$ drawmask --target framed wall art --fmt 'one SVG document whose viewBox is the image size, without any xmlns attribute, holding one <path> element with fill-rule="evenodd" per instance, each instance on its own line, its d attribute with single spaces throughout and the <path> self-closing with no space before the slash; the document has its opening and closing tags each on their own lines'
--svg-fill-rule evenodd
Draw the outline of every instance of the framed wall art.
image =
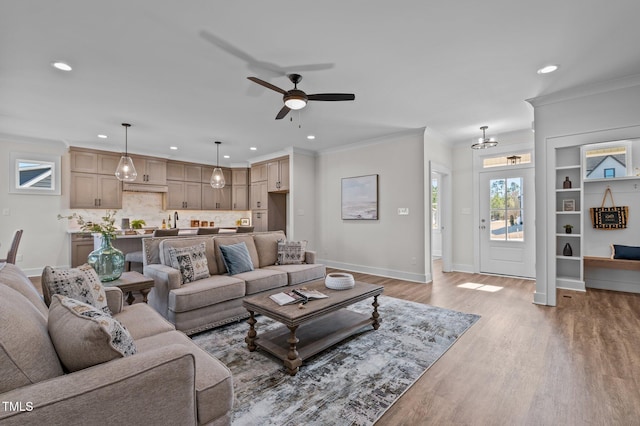
<svg viewBox="0 0 640 426">
<path fill-rule="evenodd" d="M 342 178 L 341 204 L 342 220 L 378 220 L 378 174 L 354 177 Z"/>
<path fill-rule="evenodd" d="M 563 200 L 563 211 L 575 211 L 575 200 L 571 199 L 567 199 Z"/>
</svg>

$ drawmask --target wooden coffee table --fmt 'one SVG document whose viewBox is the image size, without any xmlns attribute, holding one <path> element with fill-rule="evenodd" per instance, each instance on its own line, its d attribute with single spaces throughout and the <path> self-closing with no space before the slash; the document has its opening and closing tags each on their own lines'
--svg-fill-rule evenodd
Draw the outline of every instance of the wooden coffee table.
<svg viewBox="0 0 640 426">
<path fill-rule="evenodd" d="M 288 373 L 293 376 L 298 372 L 302 361 L 339 342 L 352 335 L 362 331 L 369 325 L 375 330 L 379 329 L 378 296 L 384 291 L 382 286 L 360 282 L 356 282 L 354 288 L 346 290 L 334 290 L 326 288 L 323 279 L 295 286 L 285 287 L 266 293 L 246 298 L 242 305 L 249 311 L 250 317 L 247 321 L 250 329 L 245 340 L 250 351 L 255 351 L 257 347 L 267 351 L 283 361 Z M 318 290 L 328 296 L 328 298 L 309 301 L 301 310 L 298 304 L 281 306 L 270 299 L 269 295 L 302 287 Z M 264 315 L 281 323 L 285 326 L 257 336 L 255 313 Z M 370 317 L 344 308 L 357 302 L 373 296 L 373 311 Z"/>
<path fill-rule="evenodd" d="M 142 294 L 144 303 L 147 303 L 147 296 L 154 284 L 154 280 L 135 271 L 128 272 L 123 272 L 121 276 L 116 280 L 103 283 L 104 286 L 114 286 L 120 288 L 123 293 L 128 293 L 126 301 L 130 306 L 135 300 L 135 296 L 133 296 L 133 291 L 138 291 Z"/>
</svg>

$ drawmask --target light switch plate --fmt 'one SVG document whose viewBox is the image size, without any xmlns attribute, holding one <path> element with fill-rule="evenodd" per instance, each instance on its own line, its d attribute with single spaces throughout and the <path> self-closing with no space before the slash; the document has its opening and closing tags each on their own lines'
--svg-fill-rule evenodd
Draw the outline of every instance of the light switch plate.
<svg viewBox="0 0 640 426">
<path fill-rule="evenodd" d="M 398 208 L 398 215 L 409 215 L 409 208 Z"/>
</svg>

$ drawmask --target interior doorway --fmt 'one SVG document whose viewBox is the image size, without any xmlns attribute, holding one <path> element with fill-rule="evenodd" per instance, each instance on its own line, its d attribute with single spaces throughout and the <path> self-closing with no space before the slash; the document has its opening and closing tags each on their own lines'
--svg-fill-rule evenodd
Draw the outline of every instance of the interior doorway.
<svg viewBox="0 0 640 426">
<path fill-rule="evenodd" d="M 433 259 L 441 259 L 442 269 L 443 273 L 452 271 L 452 244 L 451 221 L 451 202 L 452 198 L 451 179 L 451 170 L 440 164 L 434 162 L 430 162 L 431 190 L 431 206 L 428 225 L 431 230 L 431 239 L 432 269 L 433 271 Z"/>
</svg>

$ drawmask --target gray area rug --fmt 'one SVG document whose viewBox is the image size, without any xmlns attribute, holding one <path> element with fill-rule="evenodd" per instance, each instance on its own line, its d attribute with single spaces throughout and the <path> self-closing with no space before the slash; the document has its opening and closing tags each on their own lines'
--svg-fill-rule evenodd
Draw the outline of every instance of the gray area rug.
<svg viewBox="0 0 640 426">
<path fill-rule="evenodd" d="M 436 361 L 450 348 L 461 335 L 479 319 L 478 315 L 462 313 L 432 306 L 382 296 L 379 297 L 381 326 L 377 332 L 370 328 L 305 361 L 296 376 L 286 374 L 282 362 L 264 351 L 249 352 L 243 340 L 249 327 L 244 321 L 192 336 L 194 342 L 227 365 L 233 373 L 235 395 L 233 425 L 371 425 Z M 257 334 L 281 325 L 263 316 L 257 316 Z M 370 315 L 372 298 L 348 307 L 355 311 Z"/>
</svg>

